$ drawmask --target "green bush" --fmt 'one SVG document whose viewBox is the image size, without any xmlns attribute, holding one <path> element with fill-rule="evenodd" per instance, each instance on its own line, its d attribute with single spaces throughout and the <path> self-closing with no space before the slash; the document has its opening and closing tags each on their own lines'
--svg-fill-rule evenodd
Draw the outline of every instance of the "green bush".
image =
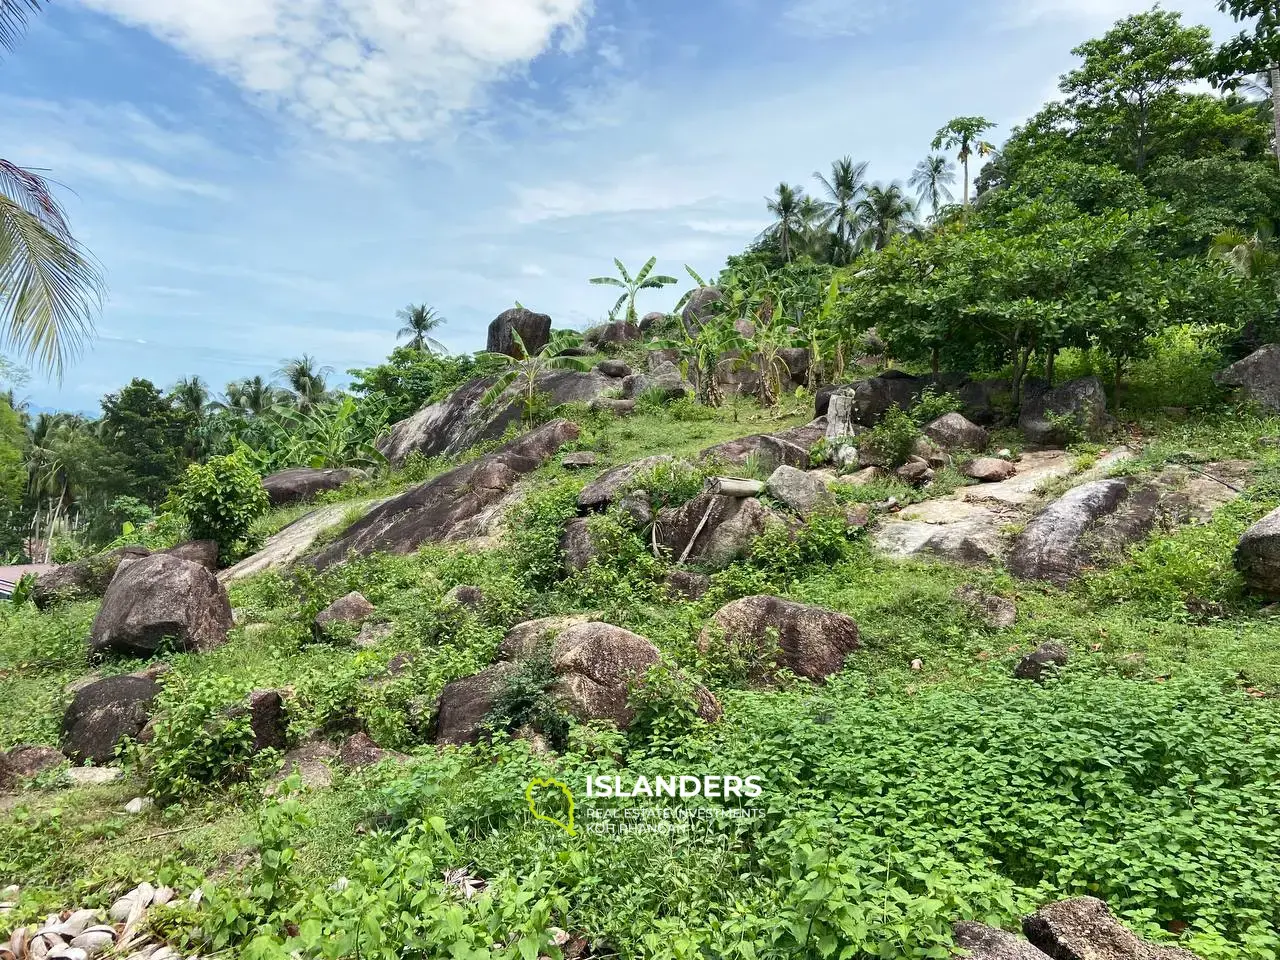
<svg viewBox="0 0 1280 960">
<path fill-rule="evenodd" d="M 241 454 L 237 452 L 226 456 L 212 458 L 206 464 L 192 464 L 178 485 L 175 500 L 179 512 L 185 517 L 192 537 L 199 540 L 208 539 L 218 542 L 221 562 L 230 562 L 254 548 L 247 540 L 251 526 L 269 508 L 269 498 L 258 475 Z"/>
<path fill-rule="evenodd" d="M 964 405 L 957 397 L 949 393 L 939 393 L 933 385 L 925 388 L 916 404 L 912 407 L 910 412 L 911 418 L 916 424 L 922 427 L 947 414 L 962 411 Z"/>
<path fill-rule="evenodd" d="M 897 405 L 888 410 L 883 419 L 871 430 L 859 438 L 858 446 L 875 460 L 891 468 L 899 467 L 906 462 L 911 455 L 915 442 L 921 435 L 919 426 L 914 418 Z"/>
</svg>

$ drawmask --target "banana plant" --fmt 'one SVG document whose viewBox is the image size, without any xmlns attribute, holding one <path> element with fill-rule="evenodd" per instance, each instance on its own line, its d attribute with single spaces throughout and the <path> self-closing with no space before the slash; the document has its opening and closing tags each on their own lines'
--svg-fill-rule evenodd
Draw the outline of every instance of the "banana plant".
<svg viewBox="0 0 1280 960">
<path fill-rule="evenodd" d="M 520 354 L 519 359 L 505 354 L 484 352 L 477 354 L 477 359 L 484 358 L 501 366 L 494 382 L 481 398 L 480 405 L 485 408 L 492 407 L 513 385 L 521 399 L 526 426 L 534 426 L 538 381 L 541 376 L 554 370 L 572 370 L 584 372 L 590 369 L 590 362 L 580 357 L 564 355 L 565 351 L 581 345 L 581 336 L 570 331 L 559 331 L 553 334 L 549 342 L 536 354 L 531 355 L 518 331 L 513 329 L 511 333 Z"/>
<path fill-rule="evenodd" d="M 623 292 L 609 314 L 612 319 L 626 305 L 625 319 L 630 323 L 635 324 L 638 318 L 635 303 L 638 292 L 648 289 L 658 289 L 678 283 L 676 278 L 664 275 L 652 275 L 657 259 L 652 256 L 633 278 L 619 258 L 613 258 L 620 277 L 607 276 L 592 278 L 589 282 L 594 285 L 604 285 L 622 288 Z"/>
</svg>

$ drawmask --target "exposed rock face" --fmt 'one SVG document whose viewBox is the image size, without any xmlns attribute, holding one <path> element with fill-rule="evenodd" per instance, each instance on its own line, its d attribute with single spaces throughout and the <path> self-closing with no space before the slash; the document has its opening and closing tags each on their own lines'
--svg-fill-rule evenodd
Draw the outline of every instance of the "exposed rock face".
<svg viewBox="0 0 1280 960">
<path fill-rule="evenodd" d="M 676 562 L 691 561 L 714 567 L 722 567 L 749 554 L 753 542 L 777 517 L 755 498 L 736 498 L 705 492 L 684 505 L 660 510 L 656 522 L 656 538 L 658 543 L 668 549 Z"/>
<path fill-rule="evenodd" d="M 322 633 L 330 626 L 337 623 L 360 624 L 375 612 L 374 606 L 359 592 L 353 591 L 336 600 L 318 613 L 314 623 L 316 630 Z"/>
<path fill-rule="evenodd" d="M 547 617 L 523 622 L 512 627 L 507 633 L 497 653 L 500 660 L 523 660 L 531 656 L 540 648 L 544 646 L 548 647 L 563 632 L 573 626 L 590 622 L 594 619 L 589 615 L 579 614 Z"/>
<path fill-rule="evenodd" d="M 967 951 L 972 960 L 1049 960 L 1048 956 L 1028 942 L 1010 933 L 977 922 L 960 922 L 953 925 L 953 935 L 957 946 Z"/>
<path fill-rule="evenodd" d="M 1269 344 L 1215 375 L 1215 381 L 1221 385 L 1239 388 L 1252 400 L 1273 411 L 1280 411 L 1280 344 Z"/>
<path fill-rule="evenodd" d="M 1058 586 L 1066 586 L 1078 575 L 1086 559 L 1080 541 L 1097 521 L 1114 512 L 1129 495 L 1131 485 L 1124 479 L 1091 481 L 1071 490 L 1047 508 L 1027 526 L 1014 543 L 1009 557 L 1008 568 L 1012 574 L 1022 579 L 1045 580 Z"/>
<path fill-rule="evenodd" d="M 624 378 L 632 374 L 632 368 L 626 363 L 620 360 L 614 359 L 607 359 L 597 364 L 595 369 L 606 376 L 614 378 Z"/>
<path fill-rule="evenodd" d="M 67 757 L 60 751 L 55 748 L 41 745 L 22 744 L 12 748 L 7 754 L 0 753 L 0 769 L 7 767 L 13 777 L 18 780 L 34 778 L 47 771 L 59 767 L 67 761 Z"/>
<path fill-rule="evenodd" d="M 168 555 L 154 555 L 133 561 L 122 567 L 109 586 L 91 631 L 90 647 L 96 653 L 152 654 L 168 639 L 180 650 L 190 652 L 206 652 L 224 644 L 232 624 L 231 608 L 225 589 L 215 576 L 202 566 Z"/>
<path fill-rule="evenodd" d="M 784 465 L 775 470 L 766 483 L 766 489 L 770 495 L 787 506 L 798 515 L 806 518 L 834 507 L 835 501 L 821 478 L 794 467 Z"/>
<path fill-rule="evenodd" d="M 710 578 L 706 575 L 692 571 L 674 570 L 667 574 L 664 583 L 668 596 L 675 598 L 690 600 L 696 600 L 705 595 L 710 588 Z"/>
<path fill-rule="evenodd" d="M 1040 681 L 1047 671 L 1054 667 L 1065 667 L 1069 659 L 1069 651 L 1064 645 L 1054 642 L 1046 642 L 1022 659 L 1015 669 L 1014 675 L 1019 679 L 1033 680 Z"/>
<path fill-rule="evenodd" d="M 1114 918 L 1106 904 L 1092 897 L 1081 897 L 1048 905 L 1023 919 L 1023 933 L 1031 943 L 1054 960 L 1197 960 L 1195 955 L 1181 948 L 1154 945 L 1140 939 Z"/>
<path fill-rule="evenodd" d="M 692 385 L 685 381 L 679 368 L 673 362 L 666 362 L 654 368 L 648 373 L 639 373 L 628 376 L 624 379 L 622 389 L 624 399 L 637 399 L 650 391 L 657 391 L 665 399 L 677 399 L 693 395 L 694 391 Z"/>
<path fill-rule="evenodd" d="M 437 403 L 428 406 L 392 427 L 386 436 L 378 441 L 377 448 L 391 463 L 399 465 L 414 451 L 426 456 L 459 454 L 480 442 L 500 439 L 511 425 L 520 423 L 524 415 L 523 401 L 518 388 L 514 384 L 487 408 L 479 403 L 495 380 L 491 376 L 471 381 Z M 598 371 L 554 370 L 537 377 L 537 388 L 551 406 L 569 403 L 590 403 L 619 388 L 619 381 Z"/>
<path fill-rule="evenodd" d="M 652 312 L 642 317 L 639 323 L 639 329 L 642 334 L 648 334 L 656 329 L 660 328 L 665 322 L 668 315 L 660 312 Z"/>
<path fill-rule="evenodd" d="M 337 489 L 359 476 L 359 471 L 351 469 L 326 469 L 300 467 L 289 469 L 268 475 L 262 481 L 273 506 L 277 506 L 309 500 L 324 492 Z"/>
<path fill-rule="evenodd" d="M 1085 438 L 1096 439 L 1101 437 L 1107 426 L 1106 397 L 1102 382 L 1096 377 L 1087 377 L 1065 383 L 1058 387 L 1029 395 L 1024 401 L 1019 420 L 1019 426 L 1029 443 L 1041 446 L 1064 446 L 1073 439 L 1063 427 L 1050 421 L 1050 416 L 1074 420 L 1073 430 Z"/>
<path fill-rule="evenodd" d="M 896 371 L 888 371 L 883 374 L 840 389 L 832 396 L 828 413 L 829 423 L 838 428 L 873 427 L 895 406 L 905 410 L 914 406 L 927 384 L 925 380 Z"/>
<path fill-rule="evenodd" d="M 1268 598 L 1280 599 L 1280 509 L 1276 509 L 1249 529 L 1240 539 L 1235 556 L 1236 565 L 1251 589 Z"/>
<path fill-rule="evenodd" d="M 630 518 L 637 528 L 643 529 L 652 524 L 654 518 L 652 504 L 649 493 L 644 490 L 635 490 L 622 498 L 619 504 L 620 509 Z"/>
<path fill-rule="evenodd" d="M 634 413 L 637 401 L 630 399 L 619 399 L 603 397 L 590 401 L 589 408 L 593 411 L 601 411 L 613 413 L 617 417 L 627 417 Z"/>
<path fill-rule="evenodd" d="M 571 627 L 560 634 L 553 647 L 553 668 L 557 678 L 552 689 L 554 694 L 570 711 L 583 720 L 610 720 L 622 729 L 628 727 L 634 719 L 634 712 L 628 702 L 629 685 L 642 680 L 647 670 L 661 661 L 658 649 L 645 638 L 615 626 L 603 623 L 586 623 Z"/>
<path fill-rule="evenodd" d="M 930 556 L 967 564 L 983 564 L 998 561 L 1005 551 L 999 528 L 1006 522 L 1003 515 L 990 507 L 964 501 L 940 499 L 926 501 L 908 508 L 894 517 L 883 518 L 873 530 L 873 541 L 879 549 L 890 555 L 899 557 Z"/>
<path fill-rule="evenodd" d="M 952 391 L 963 405 L 962 413 L 971 421 L 982 426 L 992 426 L 1004 420 L 1008 415 L 1012 398 L 1012 383 L 1007 380 L 970 380 Z"/>
<path fill-rule="evenodd" d="M 412 552 L 425 543 L 445 541 L 460 524 L 501 501 L 519 479 L 548 461 L 564 444 L 578 438 L 579 428 L 569 421 L 557 420 L 544 425 L 494 452 L 415 487 L 377 507 L 347 530 L 346 534 L 309 560 L 315 567 L 322 570 L 342 561 L 352 551 L 361 555 L 381 551 L 404 555 Z"/>
<path fill-rule="evenodd" d="M 560 549 L 565 562 L 566 570 L 570 573 L 580 572 L 586 569 L 598 554 L 589 529 L 589 521 L 585 518 L 575 518 L 566 525 L 560 541 Z"/>
<path fill-rule="evenodd" d="M 602 511 L 621 498 L 624 489 L 637 477 L 661 465 L 672 464 L 676 462 L 674 458 L 666 455 L 658 455 L 645 458 L 608 470 L 581 491 L 577 503 L 579 510 L 583 512 Z"/>
<path fill-rule="evenodd" d="M 762 471 L 771 473 L 783 464 L 805 470 L 809 467 L 810 449 L 780 435 L 754 435 L 733 440 L 704 449 L 699 456 L 701 460 L 713 460 L 732 466 L 743 467 L 753 460 Z"/>
<path fill-rule="evenodd" d="M 702 287 L 695 291 L 691 296 L 682 312 L 682 318 L 685 328 L 691 333 L 695 333 L 700 330 L 704 322 L 715 314 L 717 303 L 723 300 L 723 293 L 718 287 Z"/>
<path fill-rule="evenodd" d="M 259 552 L 220 572 L 219 579 L 225 583 L 269 570 L 287 567 L 306 553 L 320 535 L 346 521 L 351 510 L 361 508 L 371 508 L 384 501 L 372 500 L 355 504 L 347 503 L 323 507 L 299 519 L 268 539 Z"/>
<path fill-rule="evenodd" d="M 445 745 L 464 745 L 478 742 L 483 728 L 483 722 L 493 708 L 509 679 L 518 669 L 513 663 L 498 663 L 477 674 L 449 682 L 443 689 L 438 700 L 435 725 L 435 743 Z"/>
<path fill-rule="evenodd" d="M 387 759 L 402 761 L 409 759 L 403 754 L 381 748 L 364 732 L 358 732 L 347 739 L 339 747 L 338 760 L 345 767 L 359 769 L 375 765 Z"/>
<path fill-rule="evenodd" d="M 616 321 L 597 326 L 587 330 L 584 336 L 584 345 L 592 349 L 605 349 L 641 340 L 641 332 L 638 326 L 626 321 Z"/>
<path fill-rule="evenodd" d="M 983 428 L 973 423 L 959 413 L 949 413 L 933 421 L 924 428 L 924 434 L 940 446 L 943 450 L 952 451 L 962 450 L 978 452 L 986 449 L 990 441 L 989 433 Z"/>
<path fill-rule="evenodd" d="M 255 754 L 268 749 L 284 751 L 287 745 L 288 723 L 284 699 L 279 690 L 264 690 L 251 691 L 244 704 L 228 711 L 228 717 L 233 719 L 247 715 L 253 735 L 252 749 Z"/>
<path fill-rule="evenodd" d="M 530 354 L 537 354 L 550 340 L 552 321 L 548 315 L 535 313 L 523 308 L 515 308 L 503 312 L 489 324 L 486 346 L 486 352 L 501 353 L 518 358 L 522 355 L 512 335 L 513 330 L 517 332 Z"/>
<path fill-rule="evenodd" d="M 102 597 L 121 563 L 124 559 L 139 559 L 150 555 L 150 551 L 140 546 L 125 546 L 71 563 L 62 565 L 41 575 L 36 581 L 32 594 L 33 600 L 40 609 L 46 609 L 58 602 L 78 602 Z"/>
<path fill-rule="evenodd" d="M 927 461 L 918 457 L 914 457 L 895 471 L 897 478 L 912 486 L 922 486 L 934 478 L 934 472 Z"/>
<path fill-rule="evenodd" d="M 796 603 L 771 596 L 754 596 L 735 601 L 721 608 L 714 616 L 711 624 L 701 635 L 699 645 L 706 652 L 722 644 L 735 645 L 745 643 L 754 645 L 761 657 L 776 656 L 776 664 L 810 680 L 821 681 L 843 669 L 846 657 L 859 648 L 858 626 L 850 617 L 823 608 Z M 776 631 L 778 648 L 776 652 L 769 649 L 770 631 Z M 763 673 L 776 665 L 762 663 Z"/>
<path fill-rule="evenodd" d="M 561 458 L 560 465 L 566 469 L 576 470 L 594 467 L 598 461 L 598 456 L 594 452 L 588 451 L 580 451 L 567 454 Z"/>
<path fill-rule="evenodd" d="M 965 476 L 983 483 L 993 483 L 1008 480 L 1018 472 L 1016 466 L 1011 462 L 1001 459 L 989 457 L 980 457 L 971 461 L 962 469 Z"/>
<path fill-rule="evenodd" d="M 200 540 L 181 544 L 161 552 L 202 566 L 211 572 L 216 573 L 218 568 L 218 561 L 219 547 L 216 541 L 210 540 Z"/>
<path fill-rule="evenodd" d="M 1005 598 L 987 594 L 977 587 L 967 585 L 960 588 L 955 596 L 970 608 L 971 612 L 992 629 L 1008 629 L 1016 623 L 1017 615 L 1017 607 L 1014 602 Z"/>
<path fill-rule="evenodd" d="M 152 708 L 161 688 L 154 675 L 133 674 L 104 678 L 79 689 L 64 715 L 61 738 L 65 753 L 76 765 L 88 759 L 98 766 L 114 760 L 116 745 L 124 738 L 137 738 L 149 720 Z"/>
</svg>

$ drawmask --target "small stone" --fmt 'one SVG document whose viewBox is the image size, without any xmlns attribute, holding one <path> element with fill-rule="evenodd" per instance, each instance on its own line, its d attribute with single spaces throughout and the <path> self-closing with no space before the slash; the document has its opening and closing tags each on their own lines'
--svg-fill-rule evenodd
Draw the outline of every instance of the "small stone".
<svg viewBox="0 0 1280 960">
<path fill-rule="evenodd" d="M 377 623 L 366 622 L 362 626 L 354 644 L 359 648 L 366 649 L 375 647 L 389 637 L 394 630 L 394 626 L 389 623 Z"/>
<path fill-rule="evenodd" d="M 590 451 L 571 452 L 561 458 L 561 466 L 566 469 L 576 470 L 577 469 L 586 469 L 596 466 L 598 462 L 598 457 L 596 453 Z"/>
<path fill-rule="evenodd" d="M 1017 666 L 1014 674 L 1016 678 L 1040 681 L 1047 670 L 1064 667 L 1069 660 L 1069 653 L 1066 647 L 1061 644 L 1051 641 L 1040 645 L 1037 649 L 1023 658 Z"/>
<path fill-rule="evenodd" d="M 929 466 L 928 462 L 919 458 L 914 458 L 896 470 L 896 476 L 905 483 L 914 486 L 922 486 L 933 479 L 935 473 Z"/>
<path fill-rule="evenodd" d="M 911 666 L 912 671 L 919 672 L 923 669 L 923 661 L 919 658 L 911 660 Z"/>
<path fill-rule="evenodd" d="M 116 768 L 86 766 L 88 767 L 69 767 L 64 776 L 71 786 L 76 787 L 98 786 L 115 782 L 123 778 L 123 770 Z"/>
<path fill-rule="evenodd" d="M 154 801 L 149 797 L 135 797 L 125 805 L 125 812 L 136 815 L 141 813 L 146 809 L 153 805 Z"/>
<path fill-rule="evenodd" d="M 963 472 L 966 477 L 985 483 L 1001 482 L 1010 478 L 1016 474 L 1016 468 L 1009 460 L 993 457 L 980 457 L 971 461 L 964 467 Z"/>
<path fill-rule="evenodd" d="M 484 602 L 484 594 L 480 588 L 469 585 L 457 585 L 448 591 L 441 600 L 446 604 L 455 605 L 474 610 L 480 608 Z M 362 636 L 364 632 L 362 628 Z"/>
</svg>

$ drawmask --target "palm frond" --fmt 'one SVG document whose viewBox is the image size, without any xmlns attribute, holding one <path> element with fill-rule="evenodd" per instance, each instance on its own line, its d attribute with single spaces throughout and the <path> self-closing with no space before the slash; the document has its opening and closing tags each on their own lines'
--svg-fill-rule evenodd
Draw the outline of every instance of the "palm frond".
<svg viewBox="0 0 1280 960">
<path fill-rule="evenodd" d="M 0 46 L 11 51 L 25 33 L 27 21 L 31 13 L 38 12 L 41 7 L 41 0 L 0 0 Z"/>
</svg>

